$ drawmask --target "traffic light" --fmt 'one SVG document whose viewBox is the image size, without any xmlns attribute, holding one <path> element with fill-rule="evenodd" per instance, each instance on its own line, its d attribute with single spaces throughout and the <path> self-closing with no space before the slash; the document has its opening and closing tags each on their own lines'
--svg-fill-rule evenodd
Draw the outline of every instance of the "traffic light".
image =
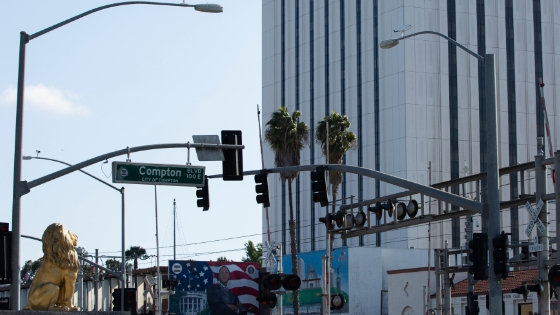
<svg viewBox="0 0 560 315">
<path fill-rule="evenodd" d="M 0 225 L 0 284 L 10 284 L 12 275 L 11 268 L 11 257 L 12 233 L 9 229 L 9 223 L 2 222 Z"/>
<path fill-rule="evenodd" d="M 174 289 L 178 284 L 178 280 L 174 279 L 167 279 L 169 280 L 165 280 L 163 286 L 167 288 L 168 288 L 169 291 L 174 291 Z"/>
<path fill-rule="evenodd" d="M 355 214 L 354 220 L 355 226 L 358 228 L 360 228 L 364 226 L 367 220 L 367 217 L 365 213 L 361 210 L 360 209 L 356 215 Z"/>
<path fill-rule="evenodd" d="M 328 186 L 326 182 L 326 168 L 322 166 L 316 168 L 316 170 L 311 172 L 312 189 L 313 195 L 313 200 L 315 203 L 320 202 L 322 207 L 328 206 L 329 201 Z"/>
<path fill-rule="evenodd" d="M 508 259 L 509 259 L 508 254 L 508 237 L 503 231 L 499 236 L 493 239 L 493 248 L 494 246 L 493 254 L 494 264 L 493 266 L 495 274 L 501 274 L 501 279 L 506 279 L 509 273 L 507 265 Z"/>
<path fill-rule="evenodd" d="M 113 291 L 112 295 L 113 299 L 112 303 L 113 305 L 113 311 L 121 311 L 121 297 L 122 299 L 121 293 L 121 289 L 119 288 L 115 288 Z"/>
<path fill-rule="evenodd" d="M 137 313 L 137 309 L 136 304 L 137 304 L 136 297 L 137 299 L 136 293 L 136 289 L 134 288 L 125 288 L 124 291 L 125 295 L 124 304 L 124 311 L 130 311 L 132 315 Z"/>
<path fill-rule="evenodd" d="M 257 203 L 259 204 L 263 204 L 265 208 L 271 207 L 270 206 L 270 202 L 268 182 L 268 174 L 264 171 L 260 174 L 256 174 L 255 177 L 255 182 L 257 185 L 255 186 L 255 190 L 257 194 L 256 199 Z"/>
<path fill-rule="evenodd" d="M 209 178 L 205 177 L 204 186 L 197 189 L 196 194 L 197 198 L 201 198 L 197 200 L 197 207 L 202 207 L 204 211 L 209 210 L 209 194 L 208 179 Z"/>
<path fill-rule="evenodd" d="M 339 310 L 343 308 L 345 304 L 345 299 L 343 295 L 341 294 L 333 294 L 332 296 L 331 294 L 330 309 L 333 310 Z"/>
<path fill-rule="evenodd" d="M 223 181 L 239 181 L 243 180 L 243 149 L 222 149 L 224 156 L 224 161 L 222 162 L 223 172 Z M 221 136 L 222 144 L 242 145 L 242 132 L 239 130 L 221 130 Z"/>
<path fill-rule="evenodd" d="M 478 315 L 480 310 L 478 302 L 478 295 L 477 295 L 472 292 L 468 292 L 467 297 L 467 310 L 466 314 L 469 315 Z"/>
<path fill-rule="evenodd" d="M 335 222 L 333 218 L 333 215 L 329 213 L 327 213 L 325 217 L 318 218 L 320 219 L 318 220 L 326 225 L 327 230 L 331 230 L 335 228 L 334 227 Z"/>
<path fill-rule="evenodd" d="M 374 212 L 376 216 L 376 220 L 379 221 L 382 217 L 382 213 L 383 209 L 380 202 L 378 202 L 374 205 L 376 206 L 369 206 L 368 209 L 370 212 Z"/>
<path fill-rule="evenodd" d="M 488 237 L 486 233 L 473 233 L 473 239 L 469 243 L 469 248 L 472 250 L 468 257 L 472 264 L 469 268 L 469 273 L 473 275 L 475 280 L 483 280 L 488 279 L 488 247 L 487 240 L 488 242 Z"/>
<path fill-rule="evenodd" d="M 552 287 L 556 287 L 560 286 L 560 265 L 555 265 L 551 267 L 548 273 L 548 278 L 549 282 Z"/>
<path fill-rule="evenodd" d="M 282 286 L 285 290 L 292 291 L 298 290 L 301 285 L 301 280 L 299 276 L 294 274 L 280 274 L 281 282 L 282 282 Z"/>
<path fill-rule="evenodd" d="M 271 274 L 268 272 L 259 272 L 259 295 L 256 300 L 260 302 L 259 309 L 275 308 L 277 302 L 277 298 L 276 293 L 270 291 L 279 289 L 281 285 L 281 281 L 280 276 L 275 274 Z"/>
</svg>

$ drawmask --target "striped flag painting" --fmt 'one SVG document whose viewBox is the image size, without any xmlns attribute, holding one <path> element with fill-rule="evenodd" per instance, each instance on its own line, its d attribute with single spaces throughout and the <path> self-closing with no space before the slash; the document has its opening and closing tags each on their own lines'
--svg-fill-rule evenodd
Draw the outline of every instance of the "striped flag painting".
<svg viewBox="0 0 560 315">
<path fill-rule="evenodd" d="M 173 260 L 169 262 L 169 279 L 178 279 L 178 284 L 175 289 L 177 294 L 170 296 L 170 312 L 179 313 L 183 315 L 211 314 L 208 303 L 206 293 L 208 287 L 220 284 L 219 277 L 220 269 L 226 266 L 229 272 L 229 280 L 227 283 L 227 289 L 237 297 L 245 309 L 251 314 L 259 314 L 257 298 L 259 290 L 258 279 L 258 263 L 246 262 L 225 262 L 203 261 L 177 261 Z"/>
</svg>

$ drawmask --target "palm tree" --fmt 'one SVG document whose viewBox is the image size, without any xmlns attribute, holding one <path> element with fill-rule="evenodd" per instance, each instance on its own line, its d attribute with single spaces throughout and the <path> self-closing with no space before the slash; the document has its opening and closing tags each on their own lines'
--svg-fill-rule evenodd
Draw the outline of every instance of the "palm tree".
<svg viewBox="0 0 560 315">
<path fill-rule="evenodd" d="M 271 118 L 267 123 L 267 128 L 265 131 L 265 140 L 268 142 L 275 154 L 275 166 L 279 167 L 296 166 L 300 165 L 300 161 L 301 151 L 307 143 L 309 139 L 309 133 L 308 126 L 303 122 L 297 122 L 302 113 L 297 110 L 290 115 L 287 107 L 280 107 L 278 110 L 272 113 Z M 298 274 L 296 232 L 296 225 L 293 212 L 292 189 L 292 182 L 298 176 L 299 172 L 280 172 L 280 178 L 283 182 L 288 181 L 290 215 L 289 226 L 292 260 L 292 274 Z M 297 290 L 293 292 L 293 298 L 294 314 L 299 315 L 299 295 Z"/>
<path fill-rule="evenodd" d="M 125 253 L 125 261 L 134 260 L 134 270 L 138 270 L 138 259 L 143 257 L 146 256 L 146 251 L 143 247 L 137 246 L 131 246 L 130 249 L 126 250 Z"/>
<path fill-rule="evenodd" d="M 331 115 L 327 116 L 316 125 L 316 140 L 321 146 L 323 155 L 326 156 L 328 150 L 328 164 L 341 164 L 344 154 L 348 151 L 356 148 L 357 142 L 357 138 L 355 134 L 348 130 L 351 124 L 347 116 L 333 111 Z M 342 183 L 342 173 L 339 171 L 329 171 L 329 182 L 332 187 L 332 193 L 333 199 L 332 210 L 333 214 L 335 210 L 335 202 L 338 192 L 339 185 Z M 331 244 L 331 252 L 329 255 L 332 261 L 332 252 L 334 248 L 334 235 L 331 234 L 330 242 Z M 327 140 L 327 122 L 328 124 L 328 143 Z"/>
</svg>

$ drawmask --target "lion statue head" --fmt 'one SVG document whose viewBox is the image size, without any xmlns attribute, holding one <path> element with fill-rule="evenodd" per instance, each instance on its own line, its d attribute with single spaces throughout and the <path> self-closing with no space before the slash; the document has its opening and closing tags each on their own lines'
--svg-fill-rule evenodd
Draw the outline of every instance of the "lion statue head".
<svg viewBox="0 0 560 315">
<path fill-rule="evenodd" d="M 78 270 L 80 265 L 77 254 L 73 247 L 77 246 L 78 237 L 59 223 L 54 223 L 49 225 L 43 234 L 42 238 L 43 246 L 43 261 L 48 262 L 60 267 L 61 269 L 70 270 Z"/>
</svg>

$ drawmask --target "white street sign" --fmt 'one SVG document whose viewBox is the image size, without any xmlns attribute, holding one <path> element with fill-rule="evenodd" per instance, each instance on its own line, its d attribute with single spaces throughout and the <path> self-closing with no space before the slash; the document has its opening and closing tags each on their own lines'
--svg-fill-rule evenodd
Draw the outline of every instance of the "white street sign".
<svg viewBox="0 0 560 315">
<path fill-rule="evenodd" d="M 535 244 L 527 246 L 529 247 L 529 251 L 532 252 L 538 252 L 543 251 L 543 244 Z"/>
</svg>

